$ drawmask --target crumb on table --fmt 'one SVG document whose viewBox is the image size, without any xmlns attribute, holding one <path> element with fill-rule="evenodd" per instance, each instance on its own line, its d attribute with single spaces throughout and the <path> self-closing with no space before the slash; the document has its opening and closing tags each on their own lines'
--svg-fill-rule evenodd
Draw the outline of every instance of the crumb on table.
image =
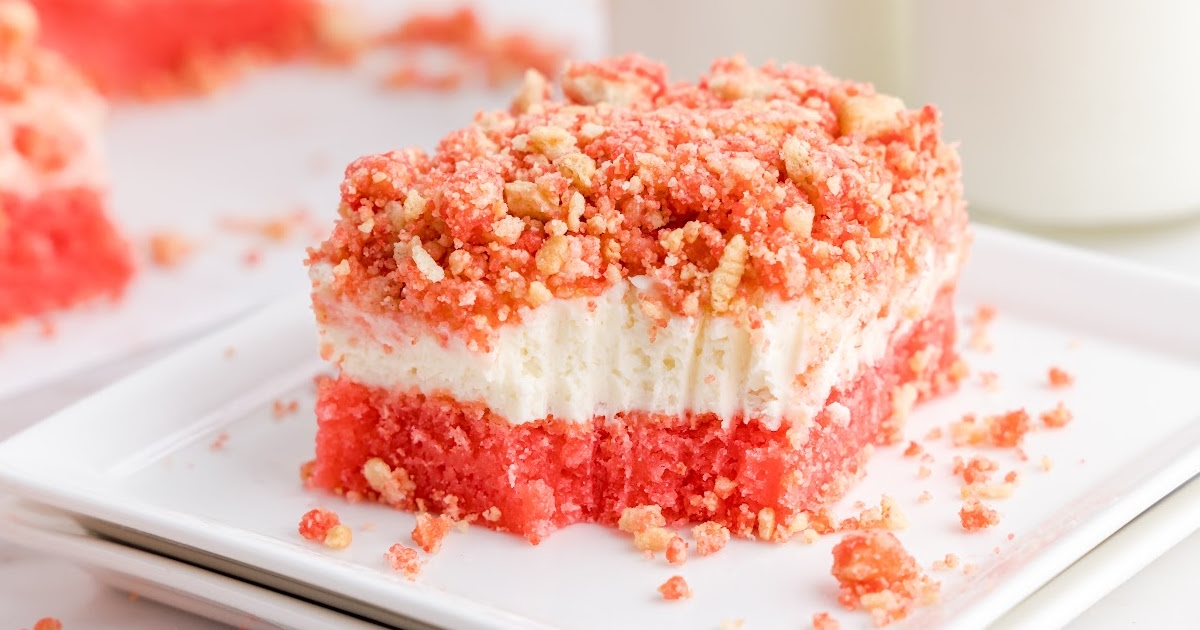
<svg viewBox="0 0 1200 630">
<path fill-rule="evenodd" d="M 187 236 L 178 232 L 165 231 L 152 234 L 148 240 L 150 259 L 155 266 L 166 268 L 173 268 L 179 266 L 189 258 L 195 249 L 195 242 Z"/>
<path fill-rule="evenodd" d="M 1056 388 L 1064 388 L 1074 384 L 1074 377 L 1069 373 L 1063 369 L 1057 366 L 1051 366 L 1048 371 L 1048 382 L 1051 387 Z"/>
<path fill-rule="evenodd" d="M 1073 418 L 1073 413 L 1060 401 L 1053 409 L 1043 412 L 1040 416 L 1043 425 L 1049 428 L 1061 428 L 1070 423 Z"/>
<path fill-rule="evenodd" d="M 340 520 L 336 512 L 323 508 L 315 508 L 305 513 L 300 520 L 298 529 L 301 536 L 308 540 L 316 542 L 324 542 L 331 528 L 339 524 Z"/>
<path fill-rule="evenodd" d="M 63 626 L 62 622 L 58 619 L 54 617 L 45 617 L 36 621 L 33 627 L 33 630 L 62 630 Z"/>
</svg>

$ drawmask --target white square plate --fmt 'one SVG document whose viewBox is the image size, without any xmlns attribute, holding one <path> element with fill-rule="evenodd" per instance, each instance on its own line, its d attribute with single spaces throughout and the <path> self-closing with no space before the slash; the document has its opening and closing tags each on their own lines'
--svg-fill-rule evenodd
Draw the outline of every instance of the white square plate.
<svg viewBox="0 0 1200 630">
<path fill-rule="evenodd" d="M 92 574 L 98 580 L 113 587 L 214 621 L 248 630 L 269 630 L 274 628 L 360 630 L 378 629 L 377 625 L 283 594 L 175 560 L 136 549 L 89 534 L 67 516 L 35 505 L 9 500 L 0 503 L 0 539 L 54 557 L 71 561 Z M 203 627 L 192 623 L 189 627 Z"/>
<path fill-rule="evenodd" d="M 382 556 L 394 542 L 409 542 L 412 515 L 303 490 L 296 468 L 313 453 L 312 378 L 322 367 L 315 355 L 315 331 L 304 296 L 297 296 L 232 327 L 0 444 L 0 481 L 15 492 L 80 515 L 89 527 L 115 537 L 389 623 L 412 619 L 436 626 L 463 628 L 613 627 L 714 628 L 727 619 L 744 618 L 747 628 L 802 627 L 816 611 L 831 611 L 848 628 L 868 626 L 867 616 L 840 610 L 829 568 L 834 535 L 811 544 L 774 545 L 735 541 L 723 552 L 676 567 L 643 558 L 624 535 L 598 526 L 571 526 L 534 548 L 518 537 L 475 528 L 451 535 L 414 584 L 391 573 Z M 1027 462 L 1007 450 L 985 452 L 1022 478 L 1013 498 L 991 502 L 1003 515 L 998 527 L 968 535 L 958 526 L 959 492 L 950 470 L 952 457 L 977 451 L 953 448 L 944 440 L 924 442 L 935 460 L 930 478 L 918 479 L 918 460 L 901 456 L 902 447 L 878 448 L 863 480 L 835 512 L 848 517 L 855 499 L 876 505 L 884 492 L 897 498 L 911 525 L 898 536 L 925 566 L 951 552 L 978 569 L 932 573 L 943 583 L 941 603 L 918 610 L 905 625 L 981 627 L 995 620 L 1126 523 L 1200 471 L 1200 285 L 1012 234 L 979 227 L 971 263 L 961 283 L 961 312 L 984 300 L 998 307 L 992 354 L 967 353 L 973 371 L 999 374 L 1000 391 L 989 391 L 973 379 L 957 394 L 921 407 L 912 416 L 907 434 L 915 440 L 969 412 L 988 413 L 1024 407 L 1035 415 L 1063 399 L 1076 416 L 1068 428 L 1031 432 L 1026 441 Z M 353 545 L 333 552 L 300 539 L 295 528 L 304 511 L 319 505 L 334 509 L 355 532 Z M 662 602 L 654 589 L 676 572 L 685 576 L 696 593 L 690 602 Z M 1071 389 L 1054 391 L 1045 385 L 1049 366 L 1059 364 L 1077 377 Z M 300 400 L 301 413 L 276 419 L 271 412 L 275 400 Z M 1055 463 L 1051 472 L 1040 470 L 1043 454 Z M 927 489 L 934 499 L 920 504 L 916 498 Z"/>
</svg>

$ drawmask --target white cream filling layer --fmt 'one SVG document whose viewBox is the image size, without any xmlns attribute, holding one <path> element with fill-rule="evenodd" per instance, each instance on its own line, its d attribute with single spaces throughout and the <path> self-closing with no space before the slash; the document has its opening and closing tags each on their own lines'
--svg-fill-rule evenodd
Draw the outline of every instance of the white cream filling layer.
<svg viewBox="0 0 1200 630">
<path fill-rule="evenodd" d="M 481 402 L 514 425 L 550 416 L 577 422 L 625 411 L 667 413 L 714 412 L 727 422 L 741 412 L 774 430 L 785 416 L 794 419 L 812 418 L 822 409 L 831 389 L 886 356 L 893 337 L 910 329 L 916 316 L 924 315 L 939 288 L 958 267 L 957 261 L 945 261 L 889 299 L 888 315 L 879 318 L 880 299 L 862 299 L 841 316 L 805 300 L 765 304 L 762 326 L 753 330 L 729 317 L 675 317 L 659 328 L 639 305 L 639 294 L 650 288 L 645 277 L 624 282 L 593 299 L 554 300 L 526 314 L 522 322 L 501 328 L 489 352 L 472 351 L 458 338 L 444 345 L 423 326 L 400 325 L 383 317 L 363 317 L 348 303 L 342 312 L 327 293 L 324 301 L 328 321 L 321 322 L 321 337 L 345 376 L 370 386 L 447 393 L 462 401 Z M 326 267 L 312 270 L 318 297 L 326 288 L 331 271 Z"/>
</svg>

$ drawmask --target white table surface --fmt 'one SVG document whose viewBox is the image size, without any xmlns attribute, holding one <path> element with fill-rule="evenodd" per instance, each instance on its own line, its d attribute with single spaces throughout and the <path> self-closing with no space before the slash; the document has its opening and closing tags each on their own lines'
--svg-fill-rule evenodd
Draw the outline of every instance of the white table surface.
<svg viewBox="0 0 1200 630">
<path fill-rule="evenodd" d="M 127 594 L 106 588 L 72 565 L 0 544 L 0 629 L 29 627 L 42 616 L 60 617 L 66 628 L 197 628 L 213 626 L 208 621 L 143 600 L 131 600 Z M 1194 596 L 1192 586 L 1200 577 L 1200 532 L 1176 546 L 1075 620 L 1071 627 L 1082 629 L 1125 628 L 1179 628 L 1194 625 L 1194 613 L 1179 604 Z M 1163 226 L 1084 233 L 1045 231 L 1045 235 L 1168 269 L 1200 279 L 1200 218 Z M 109 366 L 72 377 L 66 381 L 7 400 L 0 409 L 0 439 L 167 352 L 165 348 L 140 354 Z"/>
</svg>

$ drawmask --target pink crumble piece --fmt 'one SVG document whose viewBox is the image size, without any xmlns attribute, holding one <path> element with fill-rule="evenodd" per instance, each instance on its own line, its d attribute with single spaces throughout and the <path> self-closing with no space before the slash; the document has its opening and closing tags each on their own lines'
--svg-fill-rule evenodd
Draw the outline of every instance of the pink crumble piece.
<svg viewBox="0 0 1200 630">
<path fill-rule="evenodd" d="M 322 508 L 316 508 L 305 513 L 301 518 L 298 529 L 301 536 L 308 540 L 316 542 L 324 542 L 330 530 L 341 522 L 338 515 L 332 511 Z"/>
<path fill-rule="evenodd" d="M 423 564 L 416 550 L 400 543 L 396 543 L 391 546 L 385 554 L 385 558 L 391 568 L 395 571 L 402 573 L 407 580 L 412 581 L 420 574 Z"/>
<path fill-rule="evenodd" d="M 730 531 L 724 526 L 711 520 L 694 527 L 692 533 L 696 543 L 696 551 L 699 556 L 706 556 L 717 552 L 725 547 L 730 538 Z"/>
<path fill-rule="evenodd" d="M 669 541 L 666 551 L 666 558 L 669 563 L 675 565 L 681 565 L 686 562 L 688 545 L 682 538 L 677 535 Z"/>
<path fill-rule="evenodd" d="M 414 542 L 427 553 L 433 554 L 439 551 L 444 539 L 454 524 L 454 520 L 442 515 L 434 515 L 427 512 L 423 512 L 416 515 L 416 523 L 411 535 Z"/>
<path fill-rule="evenodd" d="M 664 599 L 670 601 L 685 599 L 689 599 L 694 595 L 690 587 L 682 576 L 674 575 L 657 588 Z"/>
<path fill-rule="evenodd" d="M 840 622 L 834 618 L 827 612 L 818 612 L 813 615 L 812 622 L 812 626 L 813 630 L 840 630 Z"/>
<path fill-rule="evenodd" d="M 1068 372 L 1057 366 L 1053 366 L 1049 368 L 1047 375 L 1049 385 L 1053 388 L 1065 388 L 1071 386 L 1074 382 L 1074 377 Z"/>
<path fill-rule="evenodd" d="M 984 505 L 977 498 L 970 498 L 965 501 L 959 513 L 961 524 L 964 530 L 970 532 L 976 532 L 993 526 L 999 523 L 999 516 L 997 511 Z"/>
</svg>

